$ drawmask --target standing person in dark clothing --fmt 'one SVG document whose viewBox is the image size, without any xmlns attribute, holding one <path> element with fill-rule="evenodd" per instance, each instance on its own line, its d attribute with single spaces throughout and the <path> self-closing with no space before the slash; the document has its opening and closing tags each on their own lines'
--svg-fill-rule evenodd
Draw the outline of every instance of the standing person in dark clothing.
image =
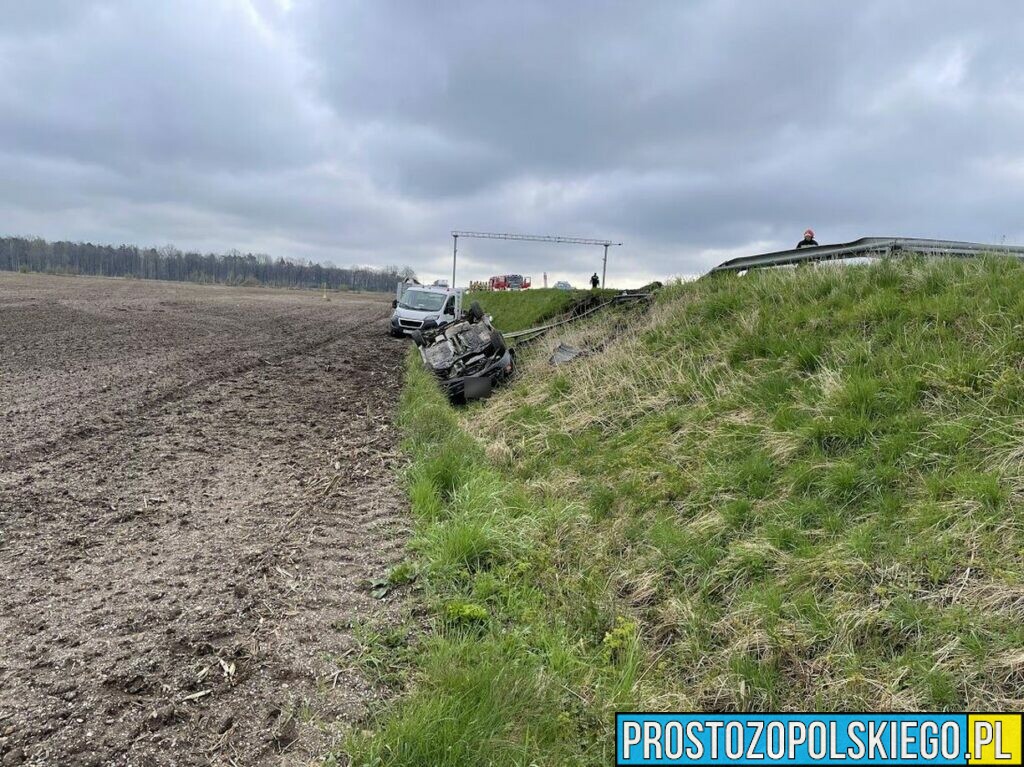
<svg viewBox="0 0 1024 767">
<path fill-rule="evenodd" d="M 804 233 L 803 239 L 797 244 L 796 248 L 799 249 L 805 247 L 818 246 L 818 244 L 814 238 L 814 231 L 808 228 Z"/>
<path fill-rule="evenodd" d="M 596 272 L 595 272 L 590 279 L 591 284 L 593 289 L 595 289 L 599 286 L 600 280 Z"/>
</svg>

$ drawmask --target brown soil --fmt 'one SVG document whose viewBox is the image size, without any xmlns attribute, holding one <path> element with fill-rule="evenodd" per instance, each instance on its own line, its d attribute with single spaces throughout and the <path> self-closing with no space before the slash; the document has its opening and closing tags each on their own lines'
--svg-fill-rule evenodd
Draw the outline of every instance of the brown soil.
<svg viewBox="0 0 1024 767">
<path fill-rule="evenodd" d="M 329 303 L 311 293 L 0 273 L 0 764 L 94 765 L 305 764 L 335 743 L 378 693 L 356 669 L 354 625 L 394 615 L 390 597 L 377 601 L 366 586 L 399 560 L 405 536 L 403 502 L 394 482 L 395 442 L 393 419 L 405 344 L 385 336 L 388 305 L 383 298 L 333 295 Z"/>
</svg>

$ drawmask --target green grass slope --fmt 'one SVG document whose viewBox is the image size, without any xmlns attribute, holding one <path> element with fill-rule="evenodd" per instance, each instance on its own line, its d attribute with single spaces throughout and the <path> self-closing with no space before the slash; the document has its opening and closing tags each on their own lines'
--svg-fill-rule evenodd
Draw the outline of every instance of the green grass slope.
<svg viewBox="0 0 1024 767">
<path fill-rule="evenodd" d="M 424 634 L 395 633 L 366 649 L 407 691 L 351 749 L 355 763 L 396 765 L 611 764 L 614 710 L 801 710 L 946 709 L 1021 710 L 1024 698 L 1024 266 L 997 258 L 968 261 L 898 261 L 844 268 L 813 268 L 718 277 L 665 289 L 651 312 L 624 332 L 600 318 L 568 332 L 576 345 L 602 345 L 602 352 L 554 370 L 544 360 L 553 338 L 526 355 L 521 379 L 486 404 L 458 413 L 448 408 L 427 376 L 412 363 L 401 416 L 412 461 L 408 481 L 416 528 L 410 572 L 430 629 Z"/>
<path fill-rule="evenodd" d="M 604 295 L 614 295 L 615 291 L 607 290 L 594 291 L 546 289 L 541 288 L 518 291 L 472 291 L 467 293 L 464 306 L 468 306 L 473 301 L 478 301 L 485 312 L 492 316 L 494 326 L 504 332 L 512 332 L 540 325 L 543 321 L 567 312 L 576 304 L 593 294 Z"/>
</svg>

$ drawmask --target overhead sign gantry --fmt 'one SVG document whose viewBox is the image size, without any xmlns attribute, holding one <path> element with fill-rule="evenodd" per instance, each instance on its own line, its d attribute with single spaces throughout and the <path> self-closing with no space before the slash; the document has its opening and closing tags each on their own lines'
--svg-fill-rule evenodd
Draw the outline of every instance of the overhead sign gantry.
<svg viewBox="0 0 1024 767">
<path fill-rule="evenodd" d="M 552 243 L 563 244 L 595 245 L 604 247 L 601 284 L 604 288 L 608 253 L 608 248 L 612 246 L 621 246 L 622 242 L 614 242 L 609 240 L 601 239 L 547 235 L 534 235 L 453 230 L 451 234 L 453 241 L 453 257 L 452 288 L 456 285 L 456 270 L 458 239 L 460 237 L 483 239 L 493 239 Z"/>
</svg>

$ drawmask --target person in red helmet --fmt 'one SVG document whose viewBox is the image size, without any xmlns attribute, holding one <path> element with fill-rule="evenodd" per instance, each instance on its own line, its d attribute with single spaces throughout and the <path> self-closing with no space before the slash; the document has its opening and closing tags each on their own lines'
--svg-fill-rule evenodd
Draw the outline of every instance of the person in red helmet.
<svg viewBox="0 0 1024 767">
<path fill-rule="evenodd" d="M 814 233 L 812 229 L 806 229 L 803 238 L 796 246 L 797 249 L 814 246 L 818 246 L 818 244 L 814 238 Z"/>
</svg>

